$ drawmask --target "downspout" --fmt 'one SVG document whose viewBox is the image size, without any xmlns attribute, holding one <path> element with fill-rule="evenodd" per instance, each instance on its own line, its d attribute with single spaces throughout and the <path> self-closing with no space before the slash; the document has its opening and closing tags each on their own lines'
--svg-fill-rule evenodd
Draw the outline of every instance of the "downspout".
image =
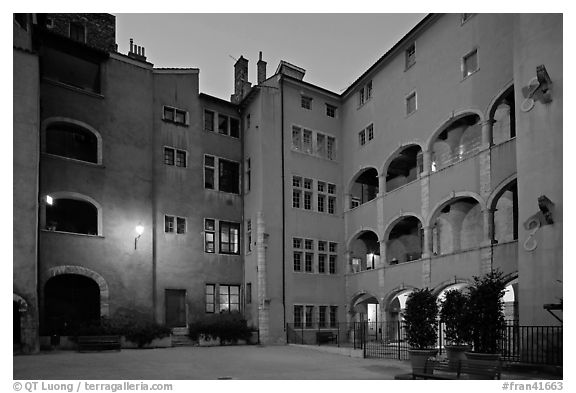
<svg viewBox="0 0 576 393">
<path fill-rule="evenodd" d="M 245 209 L 246 185 L 245 183 L 246 179 L 246 169 L 245 165 L 246 161 L 245 152 L 245 123 L 242 114 L 242 109 L 240 104 L 237 109 L 237 112 L 240 119 L 240 133 L 241 155 L 242 159 L 241 166 L 241 181 L 240 183 L 242 188 L 241 207 L 241 218 L 242 228 L 241 233 L 244 235 L 240 238 L 245 240 L 240 243 L 240 248 L 242 264 L 242 294 L 243 292 L 242 311 L 245 318 L 246 318 L 246 275 L 246 242 L 247 238 L 246 236 Z"/>
<path fill-rule="evenodd" d="M 283 88 L 284 84 L 282 75 L 280 75 L 281 105 L 281 167 L 282 199 L 281 203 L 282 207 L 282 294 L 283 316 L 283 327 L 286 331 L 286 286 L 285 257 L 286 241 L 285 237 L 286 233 L 285 216 L 286 218 L 285 195 L 285 157 L 284 150 L 285 146 L 284 135 L 284 90 Z"/>
</svg>

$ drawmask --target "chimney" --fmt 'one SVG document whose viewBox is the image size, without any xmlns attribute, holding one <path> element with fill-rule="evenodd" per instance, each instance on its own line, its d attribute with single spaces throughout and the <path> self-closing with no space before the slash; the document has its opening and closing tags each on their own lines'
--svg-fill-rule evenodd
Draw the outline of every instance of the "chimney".
<svg viewBox="0 0 576 393">
<path fill-rule="evenodd" d="M 262 51 L 260 51 L 259 54 L 259 60 L 257 64 L 257 82 L 258 84 L 262 84 L 266 79 L 266 67 L 267 63 L 266 62 L 262 60 Z"/>
<path fill-rule="evenodd" d="M 128 55 L 131 58 L 141 61 L 146 61 L 145 50 L 145 48 L 134 44 L 134 42 L 132 38 L 130 38 L 130 47 Z"/>
<path fill-rule="evenodd" d="M 234 66 L 234 93 L 231 98 L 231 102 L 238 103 L 243 99 L 244 95 L 248 92 L 252 85 L 248 81 L 248 60 L 241 56 L 236 62 Z"/>
</svg>

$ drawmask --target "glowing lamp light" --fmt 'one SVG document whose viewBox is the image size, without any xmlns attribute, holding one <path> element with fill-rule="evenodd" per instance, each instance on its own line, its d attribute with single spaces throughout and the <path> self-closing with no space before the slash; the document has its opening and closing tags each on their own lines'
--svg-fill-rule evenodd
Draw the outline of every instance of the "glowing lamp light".
<svg viewBox="0 0 576 393">
<path fill-rule="evenodd" d="M 140 238 L 144 231 L 144 226 L 143 226 L 139 224 L 135 228 L 135 232 L 136 230 L 137 235 L 135 238 L 135 251 L 137 248 L 137 242 L 139 238 Z"/>
<path fill-rule="evenodd" d="M 49 205 L 53 205 L 53 198 L 49 195 L 47 195 L 46 198 L 46 203 Z"/>
</svg>

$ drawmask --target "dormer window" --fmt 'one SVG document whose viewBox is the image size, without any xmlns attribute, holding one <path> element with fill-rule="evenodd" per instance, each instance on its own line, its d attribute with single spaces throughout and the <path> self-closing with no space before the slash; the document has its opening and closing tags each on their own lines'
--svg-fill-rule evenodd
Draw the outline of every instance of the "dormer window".
<svg viewBox="0 0 576 393">
<path fill-rule="evenodd" d="M 79 23 L 71 22 L 70 25 L 70 33 L 69 35 L 71 39 L 84 43 L 86 42 L 86 33 L 84 25 L 83 25 Z"/>
</svg>

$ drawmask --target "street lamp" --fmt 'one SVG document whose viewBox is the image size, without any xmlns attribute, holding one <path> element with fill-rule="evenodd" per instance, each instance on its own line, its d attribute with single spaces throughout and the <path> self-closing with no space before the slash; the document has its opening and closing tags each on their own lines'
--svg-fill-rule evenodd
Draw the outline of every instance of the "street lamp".
<svg viewBox="0 0 576 393">
<path fill-rule="evenodd" d="M 135 251 L 137 248 L 137 240 L 140 238 L 144 231 L 144 226 L 143 226 L 139 224 L 135 228 L 135 232 L 136 230 L 137 235 L 135 238 Z"/>
</svg>

